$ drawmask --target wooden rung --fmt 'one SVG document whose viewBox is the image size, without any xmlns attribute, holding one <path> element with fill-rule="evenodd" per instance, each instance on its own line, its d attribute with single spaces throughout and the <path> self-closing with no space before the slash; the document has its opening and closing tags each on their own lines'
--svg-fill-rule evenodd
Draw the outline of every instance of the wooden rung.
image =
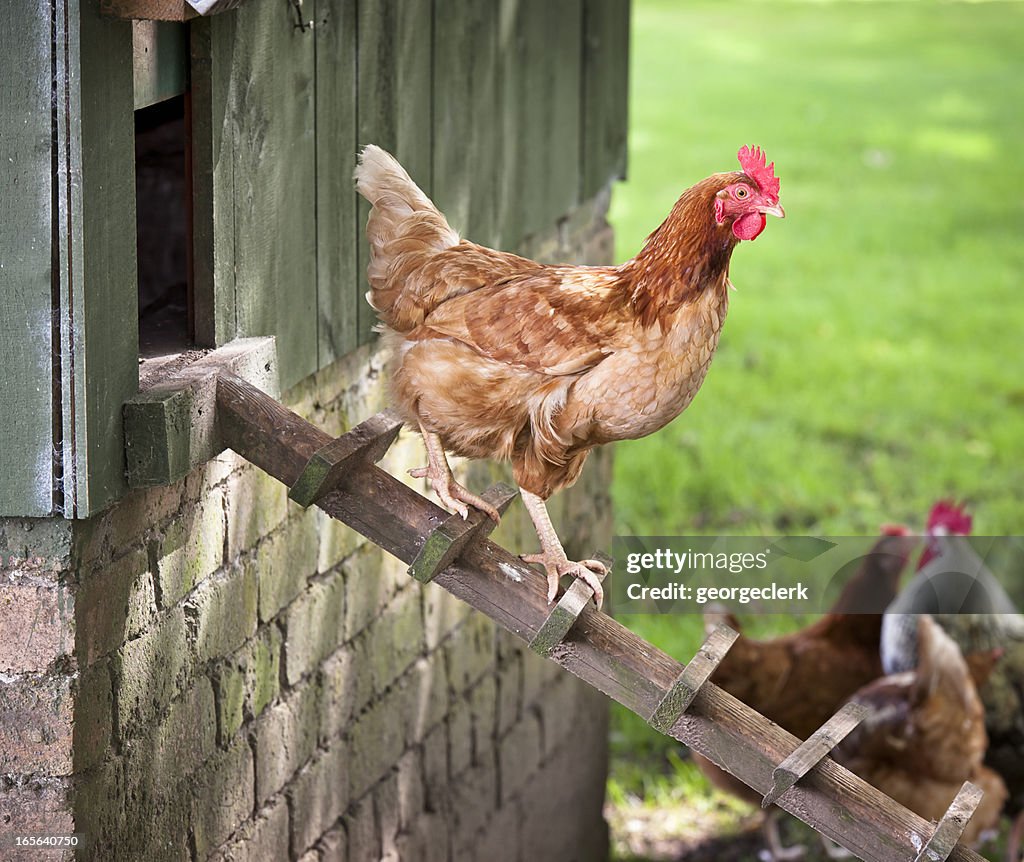
<svg viewBox="0 0 1024 862">
<path fill-rule="evenodd" d="M 982 800 L 984 793 L 981 788 L 970 782 L 965 782 L 927 843 L 917 856 L 914 862 L 943 862 L 948 858 L 959 841 L 968 823 Z"/>
<path fill-rule="evenodd" d="M 310 457 L 299 477 L 289 491 L 289 498 L 305 507 L 315 504 L 330 492 L 338 483 L 346 472 L 360 464 L 374 463 L 382 457 L 398 435 L 403 423 L 398 413 L 392 410 L 387 410 L 375 415 L 320 449 Z"/>
<path fill-rule="evenodd" d="M 724 624 L 720 624 L 708 636 L 701 647 L 667 691 L 652 714 L 648 722 L 653 728 L 663 733 L 668 733 L 682 715 L 687 711 L 700 689 L 713 673 L 740 635 Z"/>
<path fill-rule="evenodd" d="M 452 514 L 428 535 L 408 571 L 411 576 L 423 583 L 428 583 L 452 564 L 471 542 L 487 537 L 497 525 L 493 519 L 483 511 L 471 507 L 468 517 L 464 520 L 460 514 Z M 503 514 L 518 493 L 517 489 L 499 482 L 483 493 L 482 498 Z"/>
<path fill-rule="evenodd" d="M 549 656 L 553 649 L 564 640 L 584 609 L 594 596 L 594 591 L 584 580 L 577 578 L 568 588 L 530 642 L 531 649 L 543 656 Z M 593 556 L 610 570 L 612 559 L 603 554 L 599 553 Z"/>
<path fill-rule="evenodd" d="M 772 805 L 836 747 L 864 718 L 868 711 L 864 705 L 850 702 L 846 704 L 785 759 L 773 772 L 773 788 L 762 800 L 762 808 L 767 808 Z"/>
</svg>

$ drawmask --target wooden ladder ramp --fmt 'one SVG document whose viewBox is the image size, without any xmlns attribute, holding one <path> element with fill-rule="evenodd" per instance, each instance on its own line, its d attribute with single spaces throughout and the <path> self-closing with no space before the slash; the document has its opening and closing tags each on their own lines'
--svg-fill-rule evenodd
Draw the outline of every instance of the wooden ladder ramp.
<svg viewBox="0 0 1024 862">
<path fill-rule="evenodd" d="M 553 607 L 547 604 L 545 578 L 487 538 L 494 522 L 476 510 L 466 520 L 450 514 L 375 465 L 395 439 L 403 423 L 392 410 L 380 413 L 335 440 L 255 387 L 229 372 L 217 376 L 216 420 L 222 443 L 290 487 L 290 496 L 305 506 L 314 504 L 410 565 L 410 574 L 422 582 L 433 581 L 530 644 L 532 648 L 647 720 L 652 726 L 697 751 L 783 809 L 868 862 L 984 862 L 983 857 L 957 842 L 980 799 L 979 789 L 967 783 L 940 824 L 929 823 L 826 757 L 861 718 L 856 708 L 844 708 L 804 743 L 708 680 L 737 637 L 728 627 L 718 627 L 691 661 L 684 666 L 593 607 L 590 588 L 577 580 Z M 502 511 L 514 499 L 515 490 L 498 484 L 484 495 Z"/>
</svg>

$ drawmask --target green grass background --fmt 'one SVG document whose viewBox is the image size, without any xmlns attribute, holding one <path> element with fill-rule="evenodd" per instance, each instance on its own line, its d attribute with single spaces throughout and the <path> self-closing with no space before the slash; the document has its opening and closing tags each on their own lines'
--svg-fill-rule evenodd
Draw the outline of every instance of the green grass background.
<svg viewBox="0 0 1024 862">
<path fill-rule="evenodd" d="M 648 439 L 617 445 L 614 490 L 618 533 L 677 535 L 700 533 L 873 535 L 884 520 L 920 525 L 934 499 L 948 494 L 969 501 L 978 534 L 1021 534 L 1024 481 L 1024 300 L 1024 4 L 997 2 L 693 2 L 633 0 L 629 179 L 615 190 L 611 211 L 619 259 L 628 259 L 663 218 L 682 189 L 712 172 L 735 169 L 738 146 L 758 143 L 775 162 L 787 217 L 735 251 L 730 277 L 737 287 L 717 355 L 700 395 L 675 423 Z M 613 798 L 658 782 L 649 757 L 663 763 L 670 744 L 622 710 L 615 711 Z M 622 621 L 680 659 L 687 660 L 701 640 L 697 618 L 633 616 Z M 784 626 L 777 618 L 751 622 L 762 634 Z"/>
</svg>

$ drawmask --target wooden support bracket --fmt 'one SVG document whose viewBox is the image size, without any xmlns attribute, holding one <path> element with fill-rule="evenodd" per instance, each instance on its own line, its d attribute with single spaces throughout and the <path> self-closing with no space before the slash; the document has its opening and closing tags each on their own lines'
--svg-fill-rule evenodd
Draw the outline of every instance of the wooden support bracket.
<svg viewBox="0 0 1024 862">
<path fill-rule="evenodd" d="M 408 571 L 411 576 L 422 583 L 428 583 L 453 563 L 471 542 L 479 540 L 489 535 L 498 524 L 482 510 L 471 508 L 468 518 L 464 519 L 458 514 L 451 515 L 428 535 Z M 502 514 L 519 493 L 516 489 L 503 483 L 499 483 L 486 490 L 482 497 Z"/>
<path fill-rule="evenodd" d="M 667 734 L 679 719 L 689 708 L 701 687 L 705 684 L 738 638 L 739 634 L 724 624 L 720 624 L 712 631 L 698 651 L 659 702 L 647 722 L 655 729 Z"/>
<path fill-rule="evenodd" d="M 530 648 L 542 656 L 548 657 L 554 648 L 563 642 L 584 609 L 594 599 L 594 591 L 585 581 L 577 578 L 568 588 L 529 643 Z M 612 559 L 599 553 L 593 557 L 611 569 Z"/>
<path fill-rule="evenodd" d="M 915 862 L 945 862 L 959 841 L 968 823 L 982 800 L 984 793 L 982 789 L 970 782 L 965 782 L 927 843 L 916 857 Z"/>
<path fill-rule="evenodd" d="M 822 726 L 805 741 L 773 771 L 773 787 L 763 798 L 761 807 L 766 809 L 772 805 L 825 757 L 864 719 L 868 711 L 864 705 L 850 702 L 846 704 Z"/>
<path fill-rule="evenodd" d="M 307 507 L 319 501 L 337 485 L 347 471 L 380 460 L 394 441 L 402 427 L 403 421 L 397 411 L 387 410 L 370 418 L 315 452 L 307 462 L 297 481 L 290 488 L 289 497 L 300 505 Z"/>
</svg>

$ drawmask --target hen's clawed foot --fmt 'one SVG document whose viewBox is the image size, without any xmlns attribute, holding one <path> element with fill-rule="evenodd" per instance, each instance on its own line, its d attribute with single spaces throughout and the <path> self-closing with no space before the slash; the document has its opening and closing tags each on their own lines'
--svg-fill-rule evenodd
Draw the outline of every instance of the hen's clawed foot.
<svg viewBox="0 0 1024 862">
<path fill-rule="evenodd" d="M 450 472 L 440 469 L 433 469 L 432 465 L 412 469 L 407 472 L 414 478 L 428 478 L 432 488 L 443 505 L 461 515 L 464 520 L 469 516 L 468 505 L 480 510 L 500 524 L 500 514 L 497 509 L 479 496 L 474 494 L 456 481 Z"/>
<path fill-rule="evenodd" d="M 560 578 L 564 575 L 571 575 L 582 580 L 593 589 L 596 607 L 600 609 L 603 602 L 603 590 L 601 580 L 608 572 L 607 568 L 600 560 L 590 559 L 579 561 L 570 561 L 565 554 L 553 550 L 534 554 L 521 555 L 521 559 L 527 563 L 539 563 L 544 566 L 548 581 L 548 602 L 553 602 L 557 594 Z"/>
</svg>

